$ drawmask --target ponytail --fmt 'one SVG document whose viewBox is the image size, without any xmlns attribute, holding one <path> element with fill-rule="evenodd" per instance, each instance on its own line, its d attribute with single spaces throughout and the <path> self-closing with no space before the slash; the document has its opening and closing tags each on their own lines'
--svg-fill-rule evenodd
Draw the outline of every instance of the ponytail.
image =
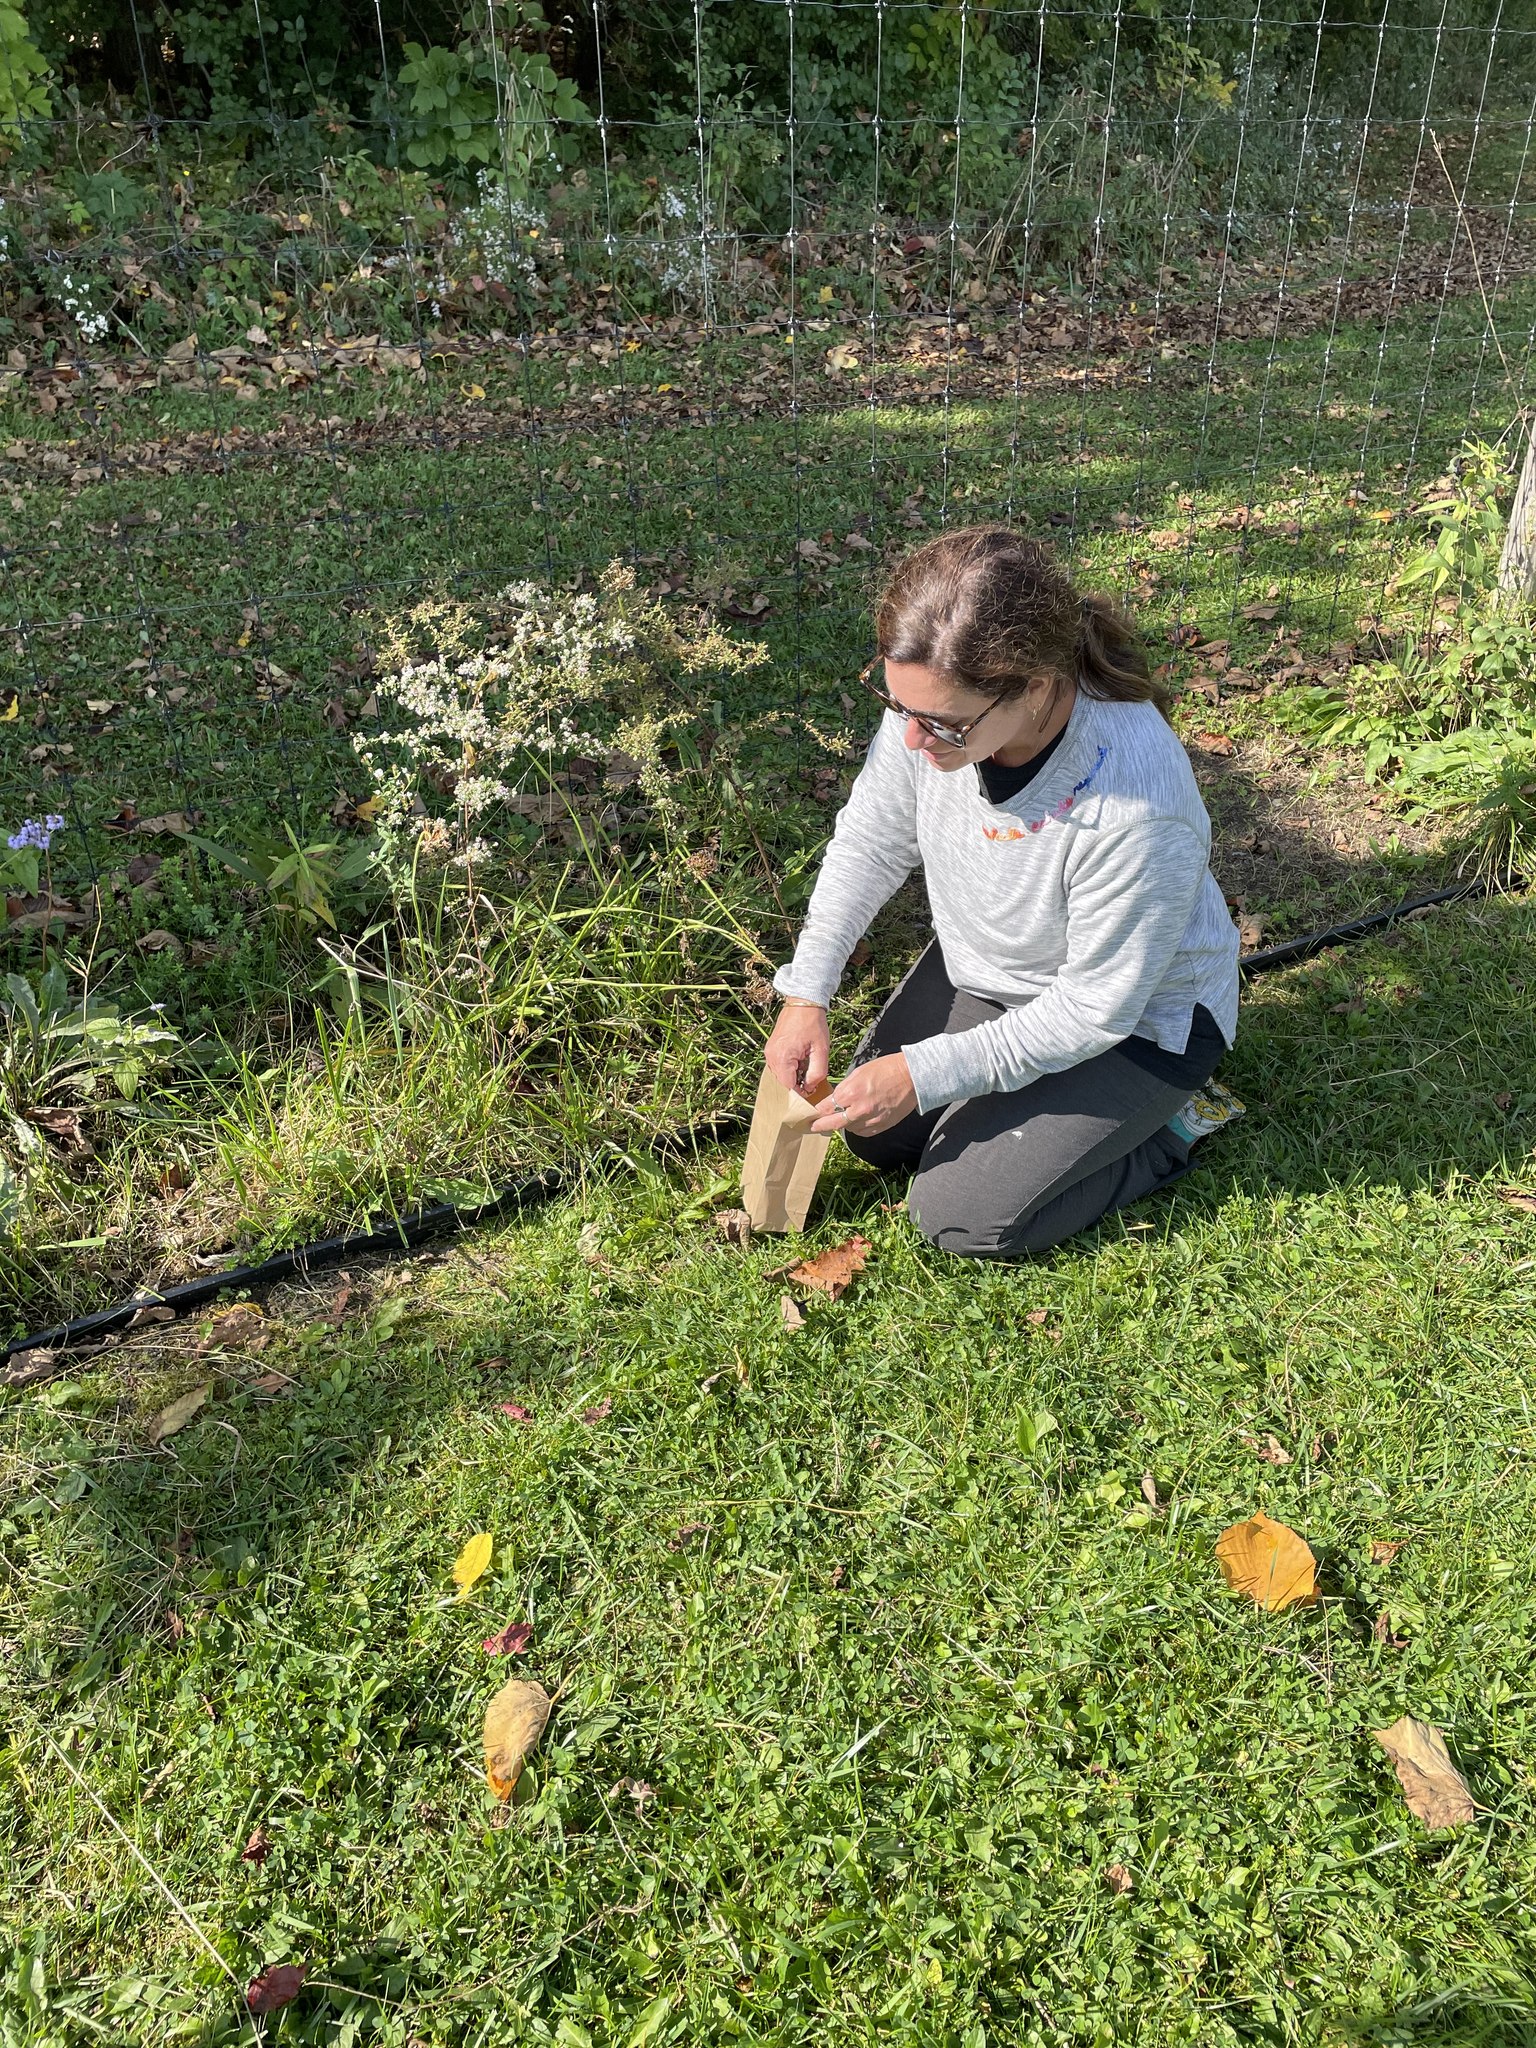
<svg viewBox="0 0 1536 2048">
<path fill-rule="evenodd" d="M 1076 681 L 1085 696 L 1104 701 L 1153 701 L 1166 719 L 1169 715 L 1172 694 L 1151 672 L 1143 636 L 1129 616 L 1111 599 L 1099 593 L 1081 597 Z"/>
</svg>

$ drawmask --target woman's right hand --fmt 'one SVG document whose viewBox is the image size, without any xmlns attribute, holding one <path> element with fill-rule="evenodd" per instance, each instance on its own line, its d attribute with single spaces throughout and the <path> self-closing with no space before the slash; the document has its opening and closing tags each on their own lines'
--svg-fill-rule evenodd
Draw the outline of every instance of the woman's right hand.
<svg viewBox="0 0 1536 2048">
<path fill-rule="evenodd" d="M 830 1040 L 826 1008 L 791 999 L 782 1010 L 765 1049 L 765 1064 L 785 1087 L 808 1098 L 829 1078 Z"/>
</svg>

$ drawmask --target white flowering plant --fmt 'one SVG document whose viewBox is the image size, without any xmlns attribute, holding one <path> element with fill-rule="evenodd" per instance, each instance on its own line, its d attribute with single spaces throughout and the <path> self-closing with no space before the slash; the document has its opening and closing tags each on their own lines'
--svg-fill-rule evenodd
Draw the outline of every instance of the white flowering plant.
<svg viewBox="0 0 1536 2048">
<path fill-rule="evenodd" d="M 89 346 L 100 343 L 109 333 L 112 323 L 110 308 L 111 290 L 88 275 L 77 265 L 69 268 L 61 267 L 51 279 L 52 294 L 61 310 L 74 322 L 82 344 Z"/>
<path fill-rule="evenodd" d="M 675 615 L 639 590 L 632 568 L 612 562 L 594 591 L 558 592 L 528 581 L 511 584 L 483 609 L 444 601 L 419 606 L 389 627 L 378 697 L 381 728 L 353 740 L 374 786 L 360 813 L 376 826 L 382 868 L 397 887 L 407 883 L 424 861 L 476 869 L 482 882 L 505 824 L 516 818 L 550 821 L 579 814 L 580 799 L 558 792 L 556 778 L 572 756 L 596 757 L 609 792 L 634 791 L 651 821 L 665 831 L 677 823 L 676 777 L 664 759 L 675 730 L 696 722 L 705 681 L 759 667 L 767 650 L 734 640 L 706 615 Z M 607 807 L 594 796 L 592 824 Z"/>
</svg>

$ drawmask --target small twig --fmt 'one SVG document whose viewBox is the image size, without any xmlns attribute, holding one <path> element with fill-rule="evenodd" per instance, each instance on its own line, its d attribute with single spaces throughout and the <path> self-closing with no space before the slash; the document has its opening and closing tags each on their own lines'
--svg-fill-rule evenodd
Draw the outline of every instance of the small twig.
<svg viewBox="0 0 1536 2048">
<path fill-rule="evenodd" d="M 1512 383 L 1509 366 L 1491 311 L 1475 242 L 1462 197 L 1455 185 L 1445 161 L 1438 135 L 1432 128 L 1429 133 L 1435 155 L 1444 176 L 1457 210 L 1458 226 L 1465 231 L 1486 322 L 1501 363 L 1507 384 Z"/>
<path fill-rule="evenodd" d="M 175 1911 L 221 1969 L 237 1987 L 248 2018 L 252 2017 L 240 1979 L 194 1918 L 173 1892 L 48 1731 L 39 1731 L 79 1788 L 89 1798 Z"/>
</svg>

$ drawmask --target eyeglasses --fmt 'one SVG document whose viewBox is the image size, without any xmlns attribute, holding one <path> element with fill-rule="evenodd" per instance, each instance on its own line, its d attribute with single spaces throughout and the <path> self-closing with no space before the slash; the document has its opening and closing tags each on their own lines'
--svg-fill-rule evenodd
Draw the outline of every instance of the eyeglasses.
<svg viewBox="0 0 1536 2048">
<path fill-rule="evenodd" d="M 1005 693 L 999 695 L 975 717 L 960 724 L 939 720 L 906 707 L 871 680 L 872 673 L 884 657 L 877 656 L 861 671 L 858 680 L 885 707 L 914 722 L 927 734 L 941 743 L 960 748 L 965 746 L 970 735 L 993 709 L 1004 700 Z"/>
</svg>

